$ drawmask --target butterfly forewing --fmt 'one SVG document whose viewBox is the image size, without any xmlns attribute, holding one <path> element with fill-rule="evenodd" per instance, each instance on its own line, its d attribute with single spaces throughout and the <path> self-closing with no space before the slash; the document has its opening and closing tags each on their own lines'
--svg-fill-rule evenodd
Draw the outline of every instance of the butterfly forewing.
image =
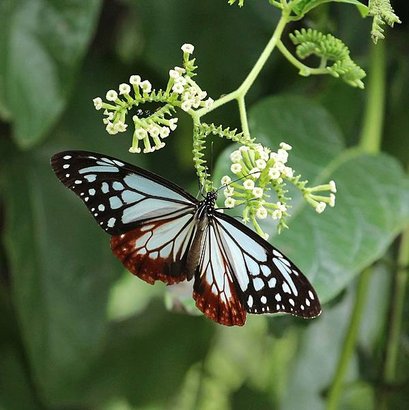
<svg viewBox="0 0 409 410">
<path fill-rule="evenodd" d="M 242 301 L 248 313 L 269 313 L 284 312 L 307 318 L 317 317 L 321 311 L 320 303 L 315 291 L 307 279 L 296 266 L 277 250 L 251 230 L 227 215 L 217 213 L 215 218 L 222 242 L 222 246 L 227 257 L 230 262 L 240 291 Z"/>
<path fill-rule="evenodd" d="M 193 214 L 197 200 L 177 186 L 147 171 L 119 160 L 104 155 L 83 151 L 66 151 L 52 156 L 51 164 L 58 178 L 81 198 L 101 227 L 112 236 L 127 232 L 133 228 L 151 220 L 176 216 L 189 212 Z"/>
</svg>

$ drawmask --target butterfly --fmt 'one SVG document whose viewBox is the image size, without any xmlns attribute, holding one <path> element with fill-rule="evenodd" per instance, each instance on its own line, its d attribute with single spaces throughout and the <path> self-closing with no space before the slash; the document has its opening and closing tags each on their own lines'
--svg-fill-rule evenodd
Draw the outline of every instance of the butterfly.
<svg viewBox="0 0 409 410">
<path fill-rule="evenodd" d="M 151 285 L 158 279 L 169 285 L 193 279 L 193 297 L 198 308 L 209 318 L 223 325 L 244 325 L 247 312 L 257 314 L 283 312 L 306 318 L 314 318 L 322 312 L 317 294 L 307 279 L 292 262 L 260 236 L 237 220 L 223 213 L 215 207 L 217 191 L 208 191 L 202 200 L 197 199 L 172 182 L 141 168 L 102 154 L 83 151 L 66 151 L 55 154 L 51 160 L 52 169 L 62 183 L 80 197 L 97 222 L 111 237 L 111 249 L 128 270 Z"/>
</svg>

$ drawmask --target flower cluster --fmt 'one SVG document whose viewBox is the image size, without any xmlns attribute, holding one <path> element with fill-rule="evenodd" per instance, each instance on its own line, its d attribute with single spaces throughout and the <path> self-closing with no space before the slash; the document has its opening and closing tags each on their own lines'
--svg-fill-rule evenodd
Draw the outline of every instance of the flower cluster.
<svg viewBox="0 0 409 410">
<path fill-rule="evenodd" d="M 132 117 L 134 128 L 132 145 L 129 151 L 135 153 L 143 152 L 139 144 L 142 144 L 144 153 L 149 153 L 164 147 L 164 141 L 177 126 L 178 118 L 172 116 L 177 107 L 187 112 L 202 107 L 209 108 L 213 102 L 212 98 L 207 98 L 207 93 L 201 89 L 192 78 L 197 67 L 194 64 L 195 59 L 189 59 L 194 50 L 193 45 L 185 43 L 182 47 L 183 55 L 183 67 L 175 67 L 169 71 L 169 77 L 166 90 L 154 90 L 149 80 L 144 80 L 138 75 L 132 75 L 129 80 L 129 84 L 125 83 L 120 84 L 118 91 L 110 90 L 106 93 L 106 103 L 100 97 L 94 98 L 93 102 L 96 110 L 103 110 L 105 117 L 103 121 L 109 134 L 114 135 L 126 131 L 128 127 L 126 120 L 128 113 L 132 108 L 139 107 L 146 103 L 157 103 L 159 108 L 151 114 L 147 111 L 138 109 L 137 114 Z M 150 114 L 146 116 L 146 112 Z"/>
<path fill-rule="evenodd" d="M 233 180 L 227 175 L 222 178 L 221 182 L 224 187 L 225 208 L 230 208 L 240 205 L 244 205 L 242 217 L 244 222 L 251 222 L 259 234 L 267 239 L 268 235 L 263 232 L 257 221 L 270 217 L 278 222 L 278 230 L 287 227 L 285 220 L 289 215 L 288 210 L 290 206 L 287 202 L 291 199 L 286 196 L 286 183 L 289 182 L 296 186 L 302 192 L 308 203 L 312 205 L 319 214 L 325 209 L 327 203 L 333 207 L 335 203 L 335 197 L 332 192 L 329 197 L 317 195 L 318 192 L 327 191 L 336 192 L 335 183 L 332 181 L 328 184 L 310 188 L 306 188 L 307 181 L 300 181 L 300 176 L 294 176 L 294 170 L 287 165 L 289 153 L 292 147 L 282 141 L 277 152 L 273 152 L 260 144 L 249 146 L 243 146 L 231 153 L 230 158 L 232 163 L 230 170 L 237 178 Z M 269 194 L 273 189 L 277 201 L 272 201 Z"/>
</svg>

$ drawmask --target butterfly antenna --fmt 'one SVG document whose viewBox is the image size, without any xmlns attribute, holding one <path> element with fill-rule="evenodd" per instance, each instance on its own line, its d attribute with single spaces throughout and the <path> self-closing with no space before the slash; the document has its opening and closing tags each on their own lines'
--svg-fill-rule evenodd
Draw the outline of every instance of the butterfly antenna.
<svg viewBox="0 0 409 410">
<path fill-rule="evenodd" d="M 253 171 L 239 178 L 237 178 L 233 180 L 227 184 L 221 185 L 217 190 L 217 192 L 221 190 L 226 188 L 233 183 L 241 180 L 248 177 L 249 176 L 255 173 L 259 173 L 261 171 Z"/>
</svg>

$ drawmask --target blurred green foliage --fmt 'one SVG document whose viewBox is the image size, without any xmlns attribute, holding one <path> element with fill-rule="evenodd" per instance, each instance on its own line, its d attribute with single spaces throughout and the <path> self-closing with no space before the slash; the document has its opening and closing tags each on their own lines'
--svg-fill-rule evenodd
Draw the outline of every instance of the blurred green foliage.
<svg viewBox="0 0 409 410">
<path fill-rule="evenodd" d="M 390 313 L 388 307 L 393 297 L 391 277 L 396 268 L 396 238 L 409 221 L 409 184 L 403 169 L 408 163 L 408 3 L 395 0 L 394 7 L 403 23 L 387 35 L 387 80 L 382 155 L 368 155 L 356 151 L 367 94 L 328 77 L 302 78 L 275 52 L 248 96 L 251 131 L 263 142 L 273 148 L 283 140 L 293 145 L 293 166 L 314 183 L 335 179 L 338 185 L 337 206 L 320 216 L 296 201 L 289 230 L 271 241 L 286 252 L 308 274 L 325 305 L 321 318 L 307 322 L 290 317 L 250 317 L 244 328 L 224 328 L 201 317 L 167 311 L 164 302 L 165 286 L 152 287 L 126 273 L 111 254 L 108 237 L 94 224 L 82 204 L 58 183 L 49 166 L 50 155 L 64 149 L 87 149 L 112 155 L 153 170 L 197 194 L 197 186 L 191 161 L 191 121 L 181 113 L 179 126 L 166 148 L 149 156 L 129 155 L 130 135 L 108 136 L 91 100 L 137 73 L 163 87 L 170 68 L 179 64 L 181 43 L 195 44 L 200 84 L 213 99 L 237 87 L 251 68 L 277 22 L 278 14 L 263 0 L 248 2 L 240 9 L 219 0 L 129 0 L 89 1 L 1 0 L 0 5 L 0 226 L 2 239 L 0 254 L 0 409 L 89 409 L 112 410 L 147 409 L 323 409 L 354 304 L 356 277 L 362 269 L 376 263 L 372 272 L 357 346 L 347 372 L 340 408 L 357 410 L 373 408 L 387 392 L 391 408 L 406 408 L 409 398 L 408 319 L 404 320 L 399 345 L 398 375 L 395 385 L 381 384 Z M 335 34 L 351 47 L 351 54 L 369 74 L 370 25 L 351 5 L 325 5 L 314 11 L 306 25 Z M 230 146 L 216 138 L 210 153 L 217 178 L 224 173 Z M 210 119 L 231 127 L 239 126 L 237 110 L 233 104 L 209 115 Z M 403 312 L 409 312 L 407 300 Z"/>
</svg>

